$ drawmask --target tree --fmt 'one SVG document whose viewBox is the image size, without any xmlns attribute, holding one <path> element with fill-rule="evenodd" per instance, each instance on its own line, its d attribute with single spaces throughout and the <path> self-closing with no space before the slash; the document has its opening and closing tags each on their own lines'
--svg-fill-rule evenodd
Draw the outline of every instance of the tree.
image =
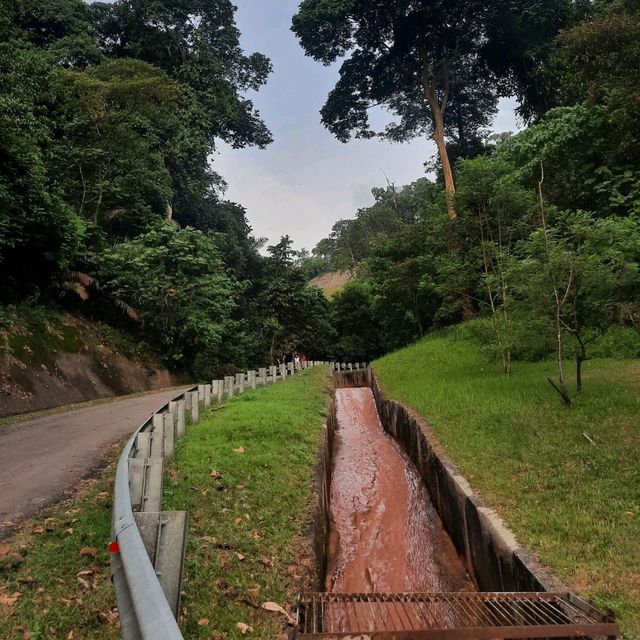
<svg viewBox="0 0 640 640">
<path fill-rule="evenodd" d="M 80 249 L 85 233 L 85 224 L 66 200 L 63 186 L 52 166 L 59 158 L 60 149 L 53 113 L 62 96 L 58 75 L 45 54 L 29 43 L 23 31 L 17 28 L 3 6 L 0 11 L 0 263 L 4 277 L 0 297 L 7 299 L 24 298 L 45 287 L 56 272 L 69 267 Z"/>
<path fill-rule="evenodd" d="M 189 228 L 178 230 L 164 222 L 158 222 L 154 228 L 134 239 L 119 243 L 95 256 L 95 267 L 105 292 L 124 302 L 144 324 L 145 333 L 159 350 L 164 362 L 173 369 L 185 369 L 202 378 L 213 376 L 220 365 L 219 353 L 223 340 L 228 337 L 232 326 L 232 315 L 240 289 L 237 282 L 228 276 L 214 241 L 205 233 Z"/>
<path fill-rule="evenodd" d="M 495 44 L 491 38 L 499 37 L 502 43 L 505 34 L 497 29 L 497 23 L 511 22 L 514 30 L 518 22 L 513 15 L 523 12 L 522 3 L 476 0 L 442 0 L 438 2 L 399 0 L 304 0 L 293 20 L 293 28 L 308 56 L 327 64 L 344 57 L 340 70 L 340 77 L 321 112 L 323 123 L 341 140 L 346 141 L 354 131 L 357 137 L 375 136 L 369 125 L 369 109 L 382 104 L 399 119 L 377 135 L 399 140 L 426 133 L 432 134 L 437 146 L 448 202 L 449 216 L 455 220 L 456 212 L 453 197 L 455 186 L 452 167 L 447 148 L 447 138 L 456 135 L 458 146 L 477 138 L 479 132 L 490 123 L 498 96 L 508 91 L 513 69 L 504 64 L 491 66 L 487 55 Z M 527 4 L 528 17 L 542 20 L 546 7 L 534 2 Z M 505 49 L 503 54 L 508 56 L 511 50 Z M 448 113 L 455 115 L 451 121 Z"/>
<path fill-rule="evenodd" d="M 465 244 L 465 271 L 474 274 L 475 278 L 472 289 L 481 307 L 489 310 L 492 333 L 491 341 L 498 349 L 505 373 L 510 375 L 512 367 L 512 322 L 513 294 L 509 278 L 509 272 L 515 259 L 515 250 L 517 243 L 526 238 L 535 226 L 536 200 L 533 193 L 525 189 L 515 168 L 498 155 L 461 161 L 459 165 L 459 187 L 456 197 Z"/>
<path fill-rule="evenodd" d="M 347 284 L 344 289 L 333 296 L 330 305 L 332 326 L 338 335 L 331 355 L 335 358 L 342 361 L 349 361 L 368 362 L 384 353 L 385 349 L 383 337 L 374 314 L 373 288 L 366 283 L 356 281 Z"/>
<path fill-rule="evenodd" d="M 180 134 L 176 112 L 180 88 L 161 70 L 146 63 L 134 60 L 111 60 L 82 72 L 73 70 L 62 72 L 66 97 L 60 112 L 61 128 L 68 146 L 58 171 L 65 179 L 69 199 L 75 206 L 78 214 L 104 233 L 117 236 L 130 236 L 140 234 L 155 217 L 165 218 L 173 203 L 172 178 L 166 167 L 173 151 L 167 142 Z"/>
<path fill-rule="evenodd" d="M 257 294 L 252 303 L 250 313 L 254 319 L 253 340 L 253 354 L 258 360 L 273 363 L 297 350 L 301 350 L 309 356 L 314 355 L 316 360 L 327 353 L 330 328 L 328 322 L 328 304 L 321 290 L 315 287 L 308 287 L 304 272 L 294 264 L 296 253 L 288 236 L 283 236 L 277 244 L 268 247 L 269 256 L 264 261 L 261 275 L 256 283 Z"/>
<path fill-rule="evenodd" d="M 111 57 L 133 57 L 157 66 L 185 86 L 186 93 L 191 93 L 191 105 L 184 114 L 190 119 L 191 127 L 199 132 L 212 146 L 215 138 L 223 139 L 236 148 L 254 144 L 264 148 L 271 140 L 271 136 L 249 99 L 242 95 L 246 91 L 259 89 L 265 82 L 271 70 L 270 62 L 263 54 L 255 53 L 246 56 L 239 45 L 239 33 L 234 20 L 235 6 L 228 0 L 159 0 L 155 2 L 144 0 L 120 0 L 113 3 L 93 3 L 89 8 L 95 35 L 104 53 Z"/>
</svg>

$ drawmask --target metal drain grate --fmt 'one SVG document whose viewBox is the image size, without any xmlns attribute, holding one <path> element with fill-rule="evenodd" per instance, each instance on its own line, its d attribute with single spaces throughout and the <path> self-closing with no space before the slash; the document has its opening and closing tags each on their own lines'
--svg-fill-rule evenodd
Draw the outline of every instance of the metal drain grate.
<svg viewBox="0 0 640 640">
<path fill-rule="evenodd" d="M 617 637 L 620 631 L 613 620 L 570 593 L 486 593 L 456 592 L 452 593 L 410 593 L 388 594 L 358 593 L 308 593 L 301 596 L 298 603 L 297 638 L 322 638 L 326 640 L 342 638 L 405 640 L 430 639 L 475 639 L 577 637 Z"/>
</svg>

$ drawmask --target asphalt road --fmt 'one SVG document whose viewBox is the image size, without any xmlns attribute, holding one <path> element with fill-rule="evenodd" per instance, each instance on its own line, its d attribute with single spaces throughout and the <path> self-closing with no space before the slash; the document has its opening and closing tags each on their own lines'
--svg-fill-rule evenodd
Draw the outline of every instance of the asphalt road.
<svg viewBox="0 0 640 640">
<path fill-rule="evenodd" d="M 119 399 L 89 407 L 40 417 L 0 427 L 0 523 L 17 522 L 62 498 L 80 480 L 102 464 L 110 447 L 135 430 L 150 415 L 173 397 L 179 394 L 180 390 L 172 390 L 131 398 Z M 0 538 L 9 525 L 0 524 Z"/>
</svg>

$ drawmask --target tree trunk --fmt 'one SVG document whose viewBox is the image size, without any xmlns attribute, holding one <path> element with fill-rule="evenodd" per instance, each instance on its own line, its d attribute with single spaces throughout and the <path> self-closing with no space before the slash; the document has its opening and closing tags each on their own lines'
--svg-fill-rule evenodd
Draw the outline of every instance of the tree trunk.
<svg viewBox="0 0 640 640">
<path fill-rule="evenodd" d="M 454 198 L 455 194 L 455 183 L 446 145 L 444 131 L 444 114 L 442 109 L 432 106 L 434 121 L 434 129 L 433 138 L 436 143 L 444 179 L 448 213 L 451 220 L 457 220 L 457 212 L 455 208 Z"/>
<path fill-rule="evenodd" d="M 439 70 L 439 79 L 441 87 L 441 99 L 439 99 L 436 89 L 436 77 L 427 63 L 423 64 L 422 75 L 422 83 L 423 95 L 429 106 L 432 114 L 434 129 L 433 138 L 437 146 L 445 187 L 448 215 L 451 221 L 456 221 L 458 216 L 455 206 L 455 184 L 445 139 L 444 119 L 449 97 L 449 60 L 446 59 Z M 473 305 L 468 290 L 462 294 L 462 320 L 470 320 L 473 316 Z M 459 251 L 457 235 L 454 230 L 454 250 Z"/>
<path fill-rule="evenodd" d="M 578 350 L 576 353 L 576 390 L 579 394 L 582 390 L 582 365 L 585 359 L 583 355 Z"/>
</svg>

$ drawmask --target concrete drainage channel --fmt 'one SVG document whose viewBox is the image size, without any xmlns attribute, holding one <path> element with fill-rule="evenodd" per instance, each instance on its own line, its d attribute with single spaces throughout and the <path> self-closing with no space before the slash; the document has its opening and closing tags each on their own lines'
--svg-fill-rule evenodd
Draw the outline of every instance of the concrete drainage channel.
<svg viewBox="0 0 640 640">
<path fill-rule="evenodd" d="M 334 392 L 330 400 L 326 433 L 321 462 L 322 476 L 318 490 L 320 503 L 315 533 L 315 545 L 320 584 L 329 589 L 299 596 L 295 636 L 298 640 L 317 638 L 329 640 L 350 638 L 354 640 L 469 639 L 576 637 L 619 637 L 619 628 L 613 619 L 577 597 L 538 564 L 531 554 L 517 544 L 514 537 L 495 514 L 483 504 L 446 456 L 426 425 L 406 407 L 384 397 L 370 367 L 365 371 L 344 371 L 342 367 L 334 367 Z M 389 435 L 393 447 L 400 445 L 407 467 L 407 479 L 415 472 L 426 488 L 432 506 L 430 517 L 440 523 L 472 583 L 447 592 L 381 592 L 377 586 L 398 583 L 380 576 L 386 564 L 390 573 L 399 566 L 397 550 L 389 551 L 389 544 L 370 545 L 364 552 L 365 565 L 358 567 L 358 550 L 350 547 L 345 555 L 340 549 L 346 531 L 347 536 L 367 518 L 377 517 L 401 498 L 402 491 L 396 484 L 387 497 L 376 504 L 369 486 L 357 486 L 351 495 L 346 493 L 358 521 L 340 529 L 340 504 L 332 510 L 331 499 L 346 492 L 332 483 L 344 482 L 345 474 L 333 458 L 336 442 L 340 459 L 345 457 L 344 447 L 352 446 L 358 439 L 340 432 L 371 420 L 363 401 L 361 418 L 340 392 L 355 387 L 368 387 L 359 396 L 371 395 L 379 417 L 377 428 Z M 364 459 L 362 474 L 367 474 L 381 487 L 384 483 L 374 480 L 388 470 L 382 467 L 372 470 L 372 459 Z M 371 588 L 342 593 L 339 588 L 346 583 L 360 586 L 358 570 Z M 416 551 L 408 548 L 409 564 L 400 569 L 403 574 L 413 573 L 410 563 Z M 381 529 L 384 524 L 373 533 L 379 541 L 389 540 Z M 380 442 L 370 445 L 380 459 Z M 418 572 L 415 584 L 425 584 Z M 404 585 L 413 583 L 403 575 Z M 351 571 L 351 583 L 344 577 Z"/>
<path fill-rule="evenodd" d="M 201 409 L 208 410 L 213 402 L 220 402 L 247 389 L 281 381 L 303 369 L 329 363 L 317 362 L 283 364 L 238 374 L 193 387 L 178 395 L 149 418 L 131 437 L 125 446 L 119 459 L 116 471 L 112 519 L 111 568 L 118 606 L 122 635 L 125 640 L 179 640 L 183 638 L 177 623 L 180 607 L 180 591 L 185 551 L 188 516 L 186 512 L 167 512 L 161 510 L 164 463 L 173 457 L 176 441 L 185 436 L 187 424 L 198 422 Z M 359 364 L 338 367 L 347 370 L 365 368 Z"/>
</svg>

